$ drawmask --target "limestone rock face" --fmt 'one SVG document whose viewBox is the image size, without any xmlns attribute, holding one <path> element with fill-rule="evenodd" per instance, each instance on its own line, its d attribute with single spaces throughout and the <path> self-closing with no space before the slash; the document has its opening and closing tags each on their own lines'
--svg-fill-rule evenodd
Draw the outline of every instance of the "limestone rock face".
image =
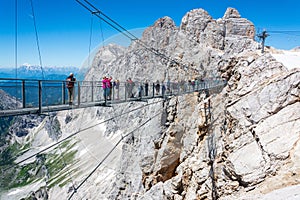
<svg viewBox="0 0 300 200">
<path fill-rule="evenodd" d="M 237 10 L 232 8 L 228 8 L 226 12 L 222 18 L 217 20 L 212 19 L 212 18 L 205 10 L 201 9 L 196 9 L 191 11 L 184 16 L 181 23 L 180 30 L 187 33 L 187 37 L 191 40 L 194 40 L 201 44 L 222 50 L 226 49 L 230 50 L 230 48 L 236 51 L 242 48 L 249 48 L 250 41 L 254 39 L 255 34 L 255 30 L 254 26 L 251 22 L 244 18 L 242 18 Z M 231 45 L 238 44 L 238 43 L 231 40 L 239 40 L 239 37 L 246 37 L 250 39 L 247 45 L 244 42 L 243 47 L 236 48 L 238 47 L 231 48 Z M 244 39 L 240 41 L 248 41 Z"/>
<path fill-rule="evenodd" d="M 255 35 L 255 29 L 253 24 L 251 23 L 246 19 L 241 18 L 241 17 L 239 13 L 236 9 L 232 8 L 228 8 L 225 13 L 223 17 L 223 18 L 225 22 L 226 36 L 233 36 L 233 37 L 238 35 L 240 36 L 249 37 L 250 39 L 254 39 Z"/>
<path fill-rule="evenodd" d="M 220 65 L 221 71 L 225 74 L 230 73 L 223 68 L 231 70 L 231 75 L 228 79 L 228 84 L 221 93 L 210 97 L 212 112 L 211 118 L 207 121 L 207 115 L 200 113 L 205 107 L 206 98 L 202 99 L 200 93 L 198 103 L 190 96 L 185 100 L 178 103 L 176 111 L 176 119 L 172 125 L 181 124 L 181 129 L 185 130 L 181 140 L 182 146 L 177 149 L 181 151 L 179 162 L 173 177 L 165 181 L 163 185 L 152 187 L 144 196 L 152 194 L 159 190 L 155 195 L 161 195 L 160 199 L 166 198 L 183 199 L 212 199 L 214 195 L 221 199 L 230 199 L 234 198 L 241 199 L 271 199 L 276 194 L 283 198 L 297 199 L 299 195 L 297 188 L 299 184 L 299 146 L 300 132 L 299 107 L 300 93 L 299 82 L 300 70 L 288 71 L 281 65 L 277 63 L 268 55 L 261 56 L 257 54 L 248 52 L 236 56 L 237 60 L 233 62 L 232 58 L 223 60 L 231 66 Z M 155 160 L 160 164 L 164 160 Z M 281 191 L 289 191 L 287 194 Z"/>
<path fill-rule="evenodd" d="M 213 22 L 213 21 L 212 17 L 208 14 L 208 12 L 202 9 L 196 9 L 187 13 L 182 19 L 180 27 L 180 30 L 185 32 L 192 37 L 194 37 L 190 39 L 194 39 L 198 42 L 200 42 L 200 36 L 206 28 L 207 27 L 209 23 Z"/>
<path fill-rule="evenodd" d="M 240 59 L 238 62 L 232 61 L 227 62 L 230 66 L 233 62 L 236 67 L 231 68 L 231 74 L 233 74 L 229 79 L 226 93 L 227 104 L 226 107 L 226 123 L 228 127 L 223 134 L 224 149 L 220 149 L 226 158 L 224 168 L 229 178 L 233 180 L 237 178 L 245 193 L 243 195 L 247 194 L 247 188 L 251 187 L 251 195 L 270 192 L 270 181 L 277 179 L 276 175 L 280 177 L 284 174 L 286 169 L 285 165 L 289 165 L 295 162 L 289 156 L 294 153 L 294 149 L 297 145 L 299 140 L 299 117 L 297 113 L 299 105 L 299 99 L 300 95 L 299 86 L 299 70 L 288 71 L 279 63 L 278 63 L 269 55 L 262 56 L 258 57 L 247 55 L 248 59 Z M 287 186 L 292 182 L 297 185 L 297 175 L 281 182 L 281 188 Z M 280 187 L 275 182 L 274 189 Z M 227 70 L 231 67 L 226 66 Z"/>
<path fill-rule="evenodd" d="M 6 93 L 2 90 L 0 90 L 0 100 L 1 98 L 0 102 L 1 110 L 4 109 L 2 110 L 8 109 L 12 109 L 12 108 L 21 106 L 21 102 L 17 101 L 16 102 L 16 98 L 14 98 Z"/>
<path fill-rule="evenodd" d="M 157 28 L 166 29 L 173 29 L 173 30 L 177 29 L 177 28 L 174 21 L 169 17 L 167 16 L 162 18 L 161 18 L 156 21 L 153 26 L 153 27 Z"/>
<path fill-rule="evenodd" d="M 129 76 L 136 81 L 143 81 L 146 79 L 150 81 L 165 80 L 169 77 L 173 82 L 177 79 L 183 79 L 186 77 L 199 76 L 199 74 L 204 77 L 212 76 L 214 77 L 218 76 L 218 71 L 216 67 L 221 58 L 221 55 L 225 52 L 229 55 L 233 53 L 245 51 L 245 49 L 254 50 L 257 48 L 257 44 L 248 33 L 250 30 L 254 32 L 254 27 L 252 23 L 246 19 L 236 16 L 235 18 L 228 14 L 223 18 L 215 20 L 204 9 L 194 9 L 187 13 L 182 19 L 180 26 L 178 28 L 170 17 L 164 17 L 159 19 L 151 26 L 145 30 L 140 41 L 133 41 L 129 48 L 125 50 L 124 48 L 113 45 L 99 49 L 93 62 L 93 66 L 86 75 L 86 79 L 91 80 L 94 76 L 94 80 L 99 80 L 101 76 L 108 74 L 124 82 Z M 167 58 L 171 58 L 182 65 L 179 66 L 175 65 Z M 203 70 L 208 71 L 205 74 Z"/>
<path fill-rule="evenodd" d="M 240 18 L 241 17 L 239 13 L 236 9 L 232 8 L 227 8 L 227 9 L 223 17 L 225 19 L 236 18 Z"/>
</svg>

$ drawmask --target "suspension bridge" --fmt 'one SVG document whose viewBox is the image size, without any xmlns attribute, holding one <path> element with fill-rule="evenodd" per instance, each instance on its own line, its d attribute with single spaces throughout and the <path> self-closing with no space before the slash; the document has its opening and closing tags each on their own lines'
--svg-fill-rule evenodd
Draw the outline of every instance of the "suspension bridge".
<svg viewBox="0 0 300 200">
<path fill-rule="evenodd" d="M 68 103 L 67 81 L 43 80 L 17 79 L 8 79 L 0 78 L 0 90 L 4 91 L 12 96 L 12 100 L 7 106 L 3 106 L 0 112 L 0 117 L 34 114 L 45 114 L 49 112 L 53 112 L 74 109 L 84 108 L 98 106 L 111 106 L 114 104 L 136 101 L 146 101 L 155 98 L 166 98 L 172 96 L 176 96 L 190 93 L 222 88 L 226 85 L 225 81 L 218 79 L 211 79 L 192 82 L 191 81 L 183 82 L 171 82 L 156 84 L 158 83 L 151 83 L 145 86 L 145 83 L 133 82 L 131 86 L 125 82 L 121 82 L 118 87 L 112 86 L 109 100 L 104 97 L 103 93 L 102 82 L 100 81 L 76 81 L 74 85 L 74 100 L 71 105 Z"/>
</svg>

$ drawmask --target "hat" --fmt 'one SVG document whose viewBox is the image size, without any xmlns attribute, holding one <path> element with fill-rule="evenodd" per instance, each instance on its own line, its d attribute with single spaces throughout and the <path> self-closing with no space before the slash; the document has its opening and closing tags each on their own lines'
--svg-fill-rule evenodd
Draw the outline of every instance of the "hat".
<svg viewBox="0 0 300 200">
<path fill-rule="evenodd" d="M 71 72 L 69 76 L 73 76 L 73 72 L 72 74 Z"/>
</svg>

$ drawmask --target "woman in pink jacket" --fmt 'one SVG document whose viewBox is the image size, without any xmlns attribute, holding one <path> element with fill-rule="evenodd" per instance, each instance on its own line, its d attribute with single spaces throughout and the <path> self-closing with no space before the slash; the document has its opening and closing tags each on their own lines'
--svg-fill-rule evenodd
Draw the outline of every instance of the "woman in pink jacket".
<svg viewBox="0 0 300 200">
<path fill-rule="evenodd" d="M 108 81 L 107 77 L 104 76 L 102 80 L 103 95 L 104 99 L 107 100 L 107 97 L 109 93 L 107 92 L 108 88 L 107 85 L 108 85 Z"/>
</svg>

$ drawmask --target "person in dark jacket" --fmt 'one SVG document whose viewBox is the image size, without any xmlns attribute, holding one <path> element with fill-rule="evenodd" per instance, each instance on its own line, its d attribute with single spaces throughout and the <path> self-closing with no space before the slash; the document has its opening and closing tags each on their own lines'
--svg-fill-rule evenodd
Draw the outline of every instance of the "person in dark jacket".
<svg viewBox="0 0 300 200">
<path fill-rule="evenodd" d="M 160 84 L 158 80 L 157 80 L 155 85 L 156 95 L 159 95 L 160 91 Z"/>
<path fill-rule="evenodd" d="M 66 81 L 66 85 L 68 90 L 68 97 L 69 105 L 72 105 L 73 104 L 74 92 L 74 87 L 76 79 L 77 78 L 75 78 L 73 73 L 69 73 L 71 74 L 67 77 Z"/>
<path fill-rule="evenodd" d="M 149 84 L 147 80 L 146 81 L 144 85 L 145 85 L 145 96 L 148 96 L 149 86 Z"/>
</svg>

